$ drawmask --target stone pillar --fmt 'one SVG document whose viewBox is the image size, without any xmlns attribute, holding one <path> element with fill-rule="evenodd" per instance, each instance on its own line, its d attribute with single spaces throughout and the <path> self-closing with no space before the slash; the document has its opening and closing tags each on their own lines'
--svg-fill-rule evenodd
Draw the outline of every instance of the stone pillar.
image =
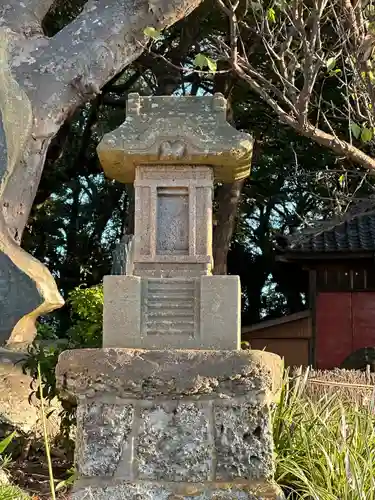
<svg viewBox="0 0 375 500">
<path fill-rule="evenodd" d="M 263 499 L 280 498 L 280 493 L 273 483 L 273 454 L 270 405 L 276 400 L 281 381 L 282 363 L 279 357 L 270 353 L 240 350 L 240 285 L 238 276 L 212 276 L 212 195 L 214 178 L 225 183 L 249 175 L 252 141 L 248 135 L 237 131 L 226 122 L 224 97 L 143 97 L 130 95 L 126 120 L 120 128 L 104 137 L 97 150 L 107 176 L 122 182 L 135 184 L 135 231 L 130 274 L 104 277 L 103 349 L 68 351 L 61 355 L 57 369 L 58 386 L 78 401 L 76 456 L 79 479 L 72 499 L 117 500 L 180 500 L 191 498 L 198 500 Z"/>
<path fill-rule="evenodd" d="M 263 351 L 139 350 L 110 348 L 67 351 L 60 356 L 56 377 L 60 387 L 78 399 L 76 458 L 79 479 L 75 485 L 72 500 L 182 500 L 279 499 L 283 498 L 279 489 L 272 481 L 274 471 L 272 436 L 269 408 L 276 398 L 280 388 L 282 363 L 278 356 Z"/>
</svg>

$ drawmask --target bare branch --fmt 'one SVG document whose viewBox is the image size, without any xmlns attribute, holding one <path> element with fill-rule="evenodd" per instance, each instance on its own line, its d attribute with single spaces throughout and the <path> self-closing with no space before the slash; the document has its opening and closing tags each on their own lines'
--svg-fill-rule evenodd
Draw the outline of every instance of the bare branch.
<svg viewBox="0 0 375 500">
<path fill-rule="evenodd" d="M 293 0 L 285 6 L 278 8 L 271 19 L 259 1 L 257 9 L 250 9 L 252 24 L 246 18 L 240 22 L 241 34 L 240 54 L 233 58 L 233 47 L 229 47 L 217 37 L 215 41 L 223 57 L 230 61 L 234 70 L 270 107 L 276 114 L 281 122 L 291 127 L 300 134 L 368 169 L 375 170 L 375 160 L 352 143 L 351 128 L 354 120 L 356 128 L 355 140 L 375 142 L 375 49 L 375 36 L 369 28 L 362 0 Z M 245 36 L 252 40 L 255 33 L 266 54 L 267 65 L 259 61 L 247 48 Z M 335 105 L 329 93 L 333 83 L 336 87 Z M 230 17 L 229 7 L 225 4 L 222 10 Z M 346 121 L 348 133 L 344 133 Z M 217 0 L 220 4 L 225 0 Z"/>
<path fill-rule="evenodd" d="M 279 118 L 280 122 L 291 127 L 298 133 L 313 140 L 317 143 L 333 151 L 337 154 L 345 157 L 375 172 L 375 160 L 361 150 L 345 141 L 340 140 L 338 137 L 327 133 L 307 122 L 302 126 L 300 122 L 281 108 L 275 100 L 250 76 L 239 66 L 236 66 L 235 69 L 239 76 L 249 83 L 250 87 L 273 109 Z"/>
<path fill-rule="evenodd" d="M 236 14 L 236 10 L 239 4 L 239 0 L 236 1 L 235 5 L 230 4 L 230 7 L 227 7 L 223 1 L 224 0 L 217 0 L 220 7 L 223 11 L 228 16 L 230 27 L 230 36 L 231 56 L 232 62 L 235 63 L 237 62 L 238 50 L 238 23 Z"/>
</svg>

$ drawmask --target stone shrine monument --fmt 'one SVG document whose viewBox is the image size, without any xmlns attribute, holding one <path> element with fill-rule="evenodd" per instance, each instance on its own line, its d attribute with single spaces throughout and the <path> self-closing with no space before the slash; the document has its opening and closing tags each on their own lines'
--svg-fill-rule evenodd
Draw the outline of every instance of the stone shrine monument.
<svg viewBox="0 0 375 500">
<path fill-rule="evenodd" d="M 264 352 L 240 350 L 240 285 L 238 276 L 212 276 L 212 205 L 214 181 L 231 182 L 249 175 L 252 147 L 251 137 L 234 129 L 226 121 L 226 102 L 222 94 L 211 97 L 143 97 L 130 93 L 125 123 L 116 130 L 106 135 L 98 147 L 99 157 L 107 177 L 135 185 L 135 233 L 126 265 L 126 275 L 105 276 L 104 283 L 103 349 L 89 349 L 63 352 L 56 369 L 59 388 L 78 399 L 76 461 L 79 477 L 75 485 L 73 499 L 118 500 L 126 499 L 149 500 L 268 499 L 283 498 L 273 481 L 273 445 L 269 411 L 281 387 L 282 362 L 278 356 Z"/>
<path fill-rule="evenodd" d="M 252 140 L 248 134 L 238 132 L 226 122 L 226 101 L 220 94 L 210 97 L 142 97 L 130 94 L 128 102 L 127 119 L 120 128 L 104 137 L 98 148 L 98 153 L 105 172 L 109 177 L 125 183 L 135 183 L 135 229 L 132 276 L 106 276 L 104 280 L 104 312 L 103 347 L 174 348 L 239 349 L 240 345 L 240 285 L 238 276 L 212 276 L 212 206 L 214 177 L 219 181 L 230 181 L 248 176 L 252 151 Z"/>
</svg>

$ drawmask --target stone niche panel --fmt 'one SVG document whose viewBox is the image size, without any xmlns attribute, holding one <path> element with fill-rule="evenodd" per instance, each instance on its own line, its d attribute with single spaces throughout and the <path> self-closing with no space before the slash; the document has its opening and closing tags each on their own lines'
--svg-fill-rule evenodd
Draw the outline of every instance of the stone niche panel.
<svg viewBox="0 0 375 500">
<path fill-rule="evenodd" d="M 164 262 L 183 263 L 207 264 L 210 270 L 212 263 L 212 203 L 213 175 L 211 167 L 196 167 L 191 165 L 177 166 L 154 165 L 156 166 L 138 166 L 136 170 L 135 193 L 136 204 L 135 217 L 135 236 L 134 259 L 136 272 L 140 272 L 139 263 L 148 263 L 151 268 L 157 263 Z"/>
<path fill-rule="evenodd" d="M 189 192 L 187 187 L 157 187 L 157 208 L 156 241 L 156 255 L 189 255 Z"/>
<path fill-rule="evenodd" d="M 80 430 L 80 434 L 77 438 L 76 460 L 78 470 L 81 476 L 112 476 L 116 470 L 122 455 L 123 448 L 127 446 L 132 427 L 134 416 L 134 410 L 132 405 L 120 405 L 95 402 L 78 405 L 77 414 L 77 425 Z"/>
<path fill-rule="evenodd" d="M 272 478 L 273 474 L 272 437 L 270 419 L 268 408 L 262 402 L 256 403 L 243 402 L 230 405 L 216 404 L 214 409 L 215 427 L 215 439 L 217 454 L 217 460 L 216 479 L 226 481 L 241 478 L 248 480 L 263 478 Z"/>
<path fill-rule="evenodd" d="M 138 464 L 138 479 L 147 480 L 192 481 L 208 481 L 211 468 L 212 446 L 208 437 L 209 419 L 204 408 L 197 403 L 166 403 L 141 410 L 140 421 L 140 427 L 135 452 Z"/>
</svg>

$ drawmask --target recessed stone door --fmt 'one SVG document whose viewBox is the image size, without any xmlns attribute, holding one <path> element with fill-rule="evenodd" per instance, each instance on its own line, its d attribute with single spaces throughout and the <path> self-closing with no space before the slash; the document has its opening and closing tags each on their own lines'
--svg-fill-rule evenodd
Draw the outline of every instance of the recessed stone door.
<svg viewBox="0 0 375 500">
<path fill-rule="evenodd" d="M 157 255 L 169 254 L 176 255 L 189 255 L 189 193 L 187 187 L 157 187 L 157 217 L 156 240 L 156 251 Z"/>
</svg>

